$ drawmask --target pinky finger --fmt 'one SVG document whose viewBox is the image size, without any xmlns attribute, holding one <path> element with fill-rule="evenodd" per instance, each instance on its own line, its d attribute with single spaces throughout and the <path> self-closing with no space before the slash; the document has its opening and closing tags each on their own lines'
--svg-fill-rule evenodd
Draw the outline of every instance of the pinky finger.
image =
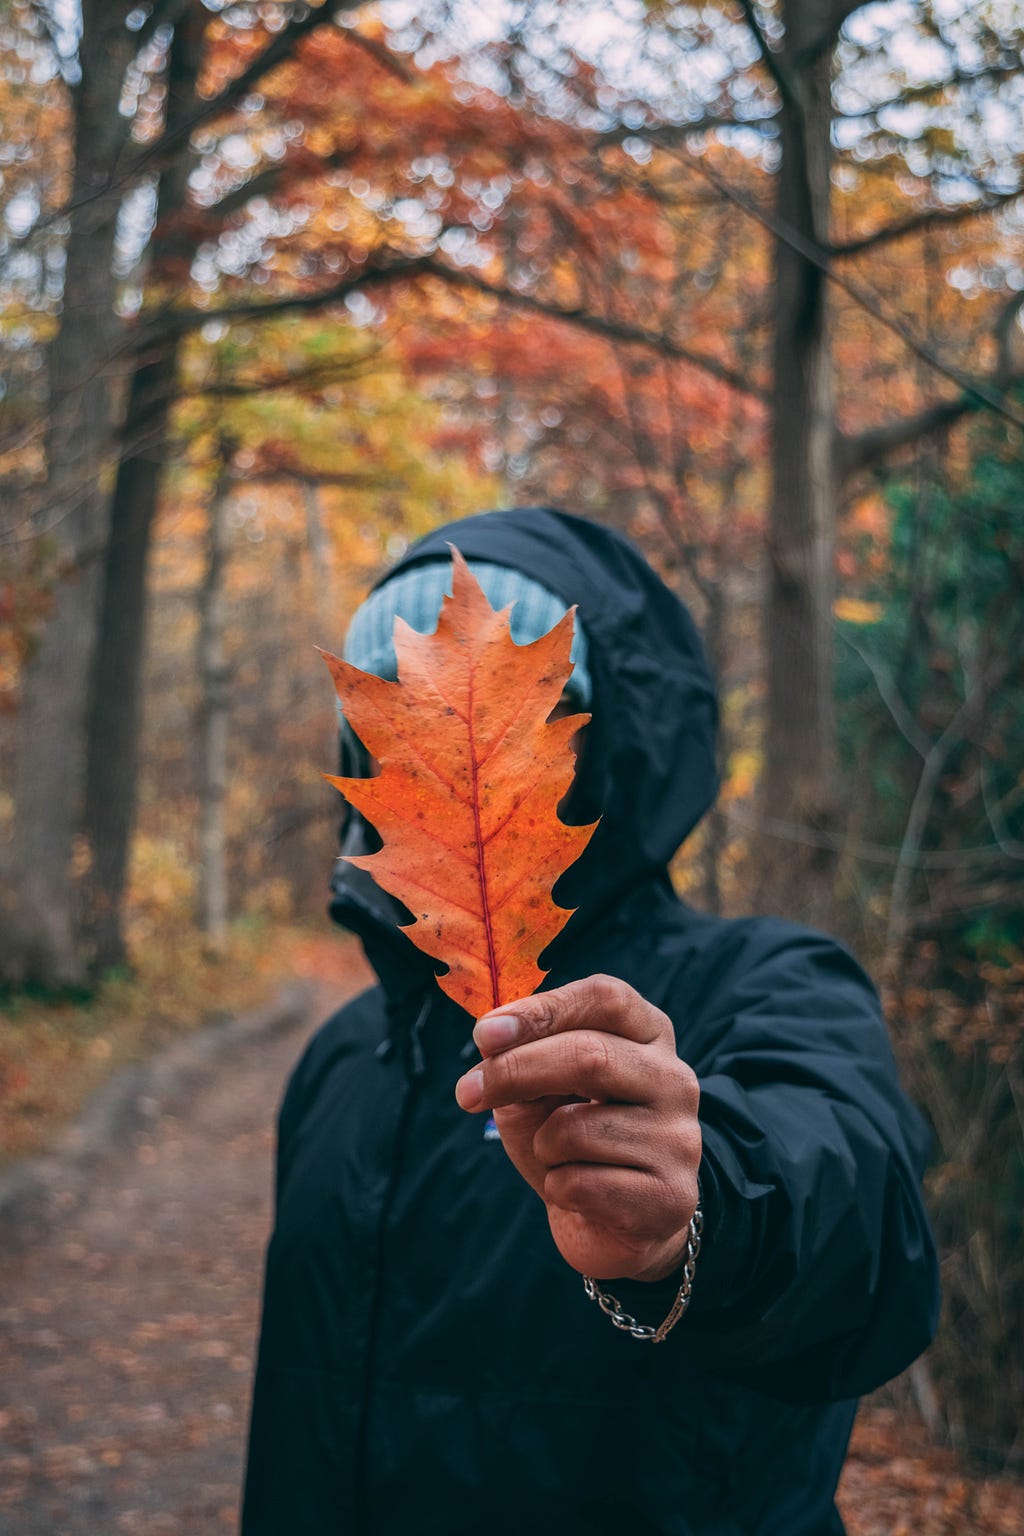
<svg viewBox="0 0 1024 1536">
<path fill-rule="evenodd" d="M 566 1163 L 549 1170 L 545 1178 L 544 1197 L 548 1203 L 576 1213 L 591 1225 L 622 1236 L 643 1241 L 656 1241 L 686 1225 L 696 1204 L 697 1193 L 695 1180 L 691 1200 L 687 1180 L 680 1180 L 678 1189 L 647 1170 L 613 1165 L 578 1163 Z"/>
</svg>

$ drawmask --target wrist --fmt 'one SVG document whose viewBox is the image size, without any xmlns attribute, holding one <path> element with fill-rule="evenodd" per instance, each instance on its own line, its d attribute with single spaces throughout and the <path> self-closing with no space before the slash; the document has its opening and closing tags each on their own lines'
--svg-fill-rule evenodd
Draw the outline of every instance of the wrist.
<svg viewBox="0 0 1024 1536">
<path fill-rule="evenodd" d="M 631 1334 L 634 1338 L 655 1343 L 662 1342 L 687 1311 L 690 1304 L 697 1260 L 700 1253 L 703 1216 L 699 1193 L 697 1206 L 687 1226 L 684 1255 L 672 1283 L 680 1282 L 669 1310 L 660 1326 L 642 1323 L 624 1308 L 618 1297 L 608 1292 L 592 1277 L 584 1276 L 584 1288 L 589 1299 L 595 1301 L 616 1327 Z M 656 1287 L 667 1279 L 667 1275 L 651 1281 L 650 1286 Z M 649 1298 L 653 1293 L 649 1288 L 645 1293 Z"/>
<path fill-rule="evenodd" d="M 694 1209 L 688 1213 L 686 1221 L 668 1238 L 659 1244 L 652 1244 L 643 1256 L 643 1262 L 633 1266 L 624 1277 L 643 1284 L 654 1285 L 672 1277 L 677 1277 L 686 1262 L 693 1239 L 693 1222 L 696 1215 L 700 1212 L 699 1223 L 703 1220 L 702 1201 L 703 1193 L 699 1171 L 695 1178 Z"/>
<path fill-rule="evenodd" d="M 690 1238 L 690 1222 L 664 1244 L 651 1254 L 649 1262 L 624 1277 L 642 1284 L 653 1285 L 677 1277 L 686 1258 L 688 1245 Z"/>
</svg>

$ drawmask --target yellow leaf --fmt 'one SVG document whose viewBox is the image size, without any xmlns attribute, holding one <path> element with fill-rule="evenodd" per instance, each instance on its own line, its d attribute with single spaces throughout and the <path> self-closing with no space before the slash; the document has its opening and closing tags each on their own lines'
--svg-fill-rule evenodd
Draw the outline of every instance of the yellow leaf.
<svg viewBox="0 0 1024 1536">
<path fill-rule="evenodd" d="M 870 624 L 878 622 L 884 615 L 884 606 L 880 603 L 853 598 L 840 598 L 835 601 L 833 608 L 834 615 L 837 619 L 856 624 Z"/>
</svg>

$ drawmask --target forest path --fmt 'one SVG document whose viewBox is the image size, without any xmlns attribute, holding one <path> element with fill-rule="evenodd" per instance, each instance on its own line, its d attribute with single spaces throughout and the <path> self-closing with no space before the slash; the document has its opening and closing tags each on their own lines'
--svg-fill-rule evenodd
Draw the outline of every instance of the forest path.
<svg viewBox="0 0 1024 1536">
<path fill-rule="evenodd" d="M 0 1256 L 0 1532 L 8 1536 L 223 1536 L 236 1532 L 265 1246 L 270 1216 L 275 1113 L 286 1078 L 312 1028 L 369 977 L 354 949 L 324 940 L 311 945 L 307 975 L 316 985 L 313 1006 L 301 1022 L 215 1069 L 200 1091 L 163 1113 L 105 1160 L 91 1195 L 35 1246 Z M 839 1499 L 850 1536 L 1018 1536 L 1024 1528 L 1024 1486 L 971 1478 L 948 1452 L 929 1446 L 923 1431 L 876 1403 L 861 1411 Z"/>
<path fill-rule="evenodd" d="M 316 978 L 313 1004 L 306 1018 L 240 1058 L 221 1063 L 203 1088 L 161 1115 L 105 1160 L 94 1193 L 35 1246 L 0 1258 L 0 1532 L 8 1536 L 210 1536 L 236 1530 L 265 1245 L 270 1217 L 275 1114 L 287 1075 L 312 1029 L 346 997 L 366 984 L 369 972 L 348 945 L 330 968 L 330 979 Z"/>
</svg>

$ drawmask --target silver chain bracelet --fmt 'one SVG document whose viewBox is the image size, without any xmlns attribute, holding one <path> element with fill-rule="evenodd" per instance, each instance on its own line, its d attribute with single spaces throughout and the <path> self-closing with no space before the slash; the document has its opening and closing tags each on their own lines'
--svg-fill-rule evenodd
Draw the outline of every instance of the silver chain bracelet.
<svg viewBox="0 0 1024 1536">
<path fill-rule="evenodd" d="M 587 1275 L 583 1277 L 584 1288 L 588 1299 L 595 1301 L 615 1326 L 627 1332 L 636 1339 L 655 1343 L 662 1342 L 684 1314 L 690 1302 L 697 1259 L 700 1253 L 703 1216 L 701 1205 L 699 1201 L 689 1223 L 686 1254 L 682 1281 L 669 1313 L 659 1327 L 639 1323 L 635 1318 L 623 1310 L 621 1304 L 615 1296 L 602 1290 L 596 1281 Z"/>
</svg>

